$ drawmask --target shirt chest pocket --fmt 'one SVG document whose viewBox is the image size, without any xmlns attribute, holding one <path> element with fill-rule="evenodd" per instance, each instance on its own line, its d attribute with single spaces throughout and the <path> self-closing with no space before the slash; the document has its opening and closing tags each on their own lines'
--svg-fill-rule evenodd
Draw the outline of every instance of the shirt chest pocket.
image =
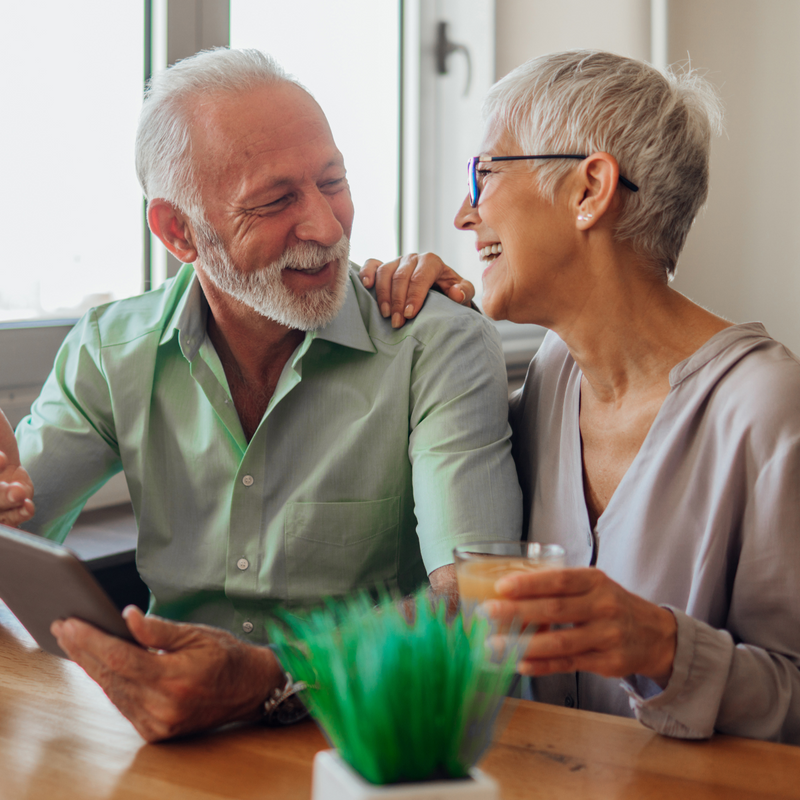
<svg viewBox="0 0 800 800">
<path fill-rule="evenodd" d="M 358 502 L 298 502 L 287 504 L 285 528 L 287 599 L 294 601 L 316 600 L 323 596 L 347 594 L 362 588 L 371 588 L 381 582 L 391 589 L 396 582 L 398 567 L 398 542 L 400 523 L 400 497 L 394 497 L 381 500 Z"/>
</svg>

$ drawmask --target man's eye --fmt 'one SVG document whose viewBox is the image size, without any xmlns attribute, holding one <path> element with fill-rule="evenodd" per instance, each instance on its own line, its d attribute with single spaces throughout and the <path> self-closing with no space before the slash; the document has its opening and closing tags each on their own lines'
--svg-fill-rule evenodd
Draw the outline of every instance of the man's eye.
<svg viewBox="0 0 800 800">
<path fill-rule="evenodd" d="M 279 198 L 270 202 L 263 204 L 260 208 L 264 210 L 272 210 L 279 209 L 286 205 L 291 199 L 290 195 L 284 195 Z"/>
<path fill-rule="evenodd" d="M 328 181 L 326 181 L 322 186 L 322 190 L 335 191 L 339 191 L 347 186 L 347 179 L 344 177 Z"/>
</svg>

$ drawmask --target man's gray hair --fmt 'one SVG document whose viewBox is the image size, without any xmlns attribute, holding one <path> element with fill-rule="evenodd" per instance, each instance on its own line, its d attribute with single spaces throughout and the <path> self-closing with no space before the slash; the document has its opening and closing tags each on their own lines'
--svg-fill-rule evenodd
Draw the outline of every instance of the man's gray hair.
<svg viewBox="0 0 800 800">
<path fill-rule="evenodd" d="M 722 107 L 717 95 L 708 82 L 691 70 L 663 73 L 643 62 L 601 51 L 567 51 L 536 58 L 515 69 L 492 87 L 484 103 L 484 117 L 490 125 L 499 125 L 510 133 L 526 155 L 608 152 L 618 160 L 620 173 L 640 188 L 636 193 L 620 187 L 622 205 L 615 233 L 616 239 L 629 241 L 635 250 L 671 278 L 692 222 L 708 196 L 710 136 L 722 130 Z M 571 160 L 529 162 L 545 197 L 553 201 L 560 182 L 576 164 Z"/>
<path fill-rule="evenodd" d="M 216 48 L 199 52 L 152 76 L 146 89 L 136 139 L 136 166 L 138 178 L 147 199 L 163 198 L 194 219 L 204 219 L 204 214 L 192 161 L 190 127 L 193 107 L 198 100 L 213 94 L 235 94 L 264 85 L 285 82 L 305 88 L 286 73 L 272 57 L 254 49 L 238 50 Z"/>
</svg>

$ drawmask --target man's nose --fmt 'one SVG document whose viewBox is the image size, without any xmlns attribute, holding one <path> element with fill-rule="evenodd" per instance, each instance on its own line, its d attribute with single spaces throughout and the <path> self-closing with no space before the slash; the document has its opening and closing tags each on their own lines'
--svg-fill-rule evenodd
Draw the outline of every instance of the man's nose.
<svg viewBox="0 0 800 800">
<path fill-rule="evenodd" d="M 344 233 L 343 227 L 337 218 L 326 196 L 320 192 L 316 192 L 307 197 L 302 210 L 302 217 L 295 227 L 295 234 L 299 240 L 316 242 L 324 246 L 331 246 L 337 243 L 342 237 Z"/>
<path fill-rule="evenodd" d="M 461 205 L 455 217 L 454 222 L 455 227 L 460 230 L 466 230 L 479 221 L 480 218 L 477 209 L 472 207 L 469 196 L 467 195 Z"/>
</svg>

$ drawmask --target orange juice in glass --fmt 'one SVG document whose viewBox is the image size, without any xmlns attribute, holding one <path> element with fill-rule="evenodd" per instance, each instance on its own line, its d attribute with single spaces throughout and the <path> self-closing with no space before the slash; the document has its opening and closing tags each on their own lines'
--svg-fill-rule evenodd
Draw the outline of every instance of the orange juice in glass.
<svg viewBox="0 0 800 800">
<path fill-rule="evenodd" d="M 453 549 L 461 607 L 467 615 L 472 614 L 484 601 L 499 598 L 493 586 L 501 578 L 508 574 L 564 567 L 564 549 L 558 545 L 514 540 L 499 540 L 461 545 Z M 524 633 L 530 634 L 536 631 L 534 626 L 529 626 Z"/>
</svg>

